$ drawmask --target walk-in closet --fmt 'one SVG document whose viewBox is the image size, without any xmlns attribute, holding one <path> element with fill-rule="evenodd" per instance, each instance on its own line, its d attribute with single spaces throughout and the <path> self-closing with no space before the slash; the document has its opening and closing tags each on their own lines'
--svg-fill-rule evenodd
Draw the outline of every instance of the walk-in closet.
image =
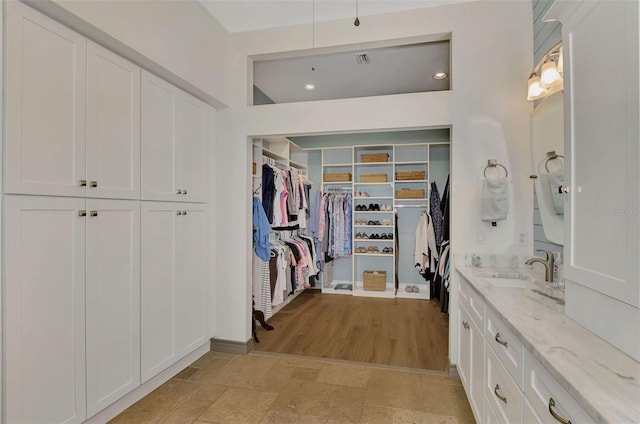
<svg viewBox="0 0 640 424">
<path fill-rule="evenodd" d="M 252 139 L 253 255 L 252 276 L 256 349 L 277 352 L 419 368 L 444 370 L 447 356 L 448 316 L 450 141 L 448 128 L 423 130 L 285 137 L 257 137 Z M 268 321 L 264 327 L 257 322 Z"/>
</svg>

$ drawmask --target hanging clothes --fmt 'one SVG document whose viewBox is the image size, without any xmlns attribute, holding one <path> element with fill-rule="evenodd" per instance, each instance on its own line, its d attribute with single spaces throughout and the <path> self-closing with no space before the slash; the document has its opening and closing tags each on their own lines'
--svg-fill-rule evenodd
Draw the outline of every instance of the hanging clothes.
<svg viewBox="0 0 640 424">
<path fill-rule="evenodd" d="M 436 182 L 435 181 L 431 183 L 430 198 L 429 209 L 435 236 L 436 249 L 439 250 L 440 246 L 442 242 L 442 211 L 440 208 L 440 198 Z"/>
<path fill-rule="evenodd" d="M 437 250 L 434 229 L 430 215 L 427 211 L 423 211 L 419 217 L 415 235 L 414 261 L 416 270 L 423 276 L 426 278 L 429 272 L 434 272 L 435 270 L 437 258 Z"/>
<path fill-rule="evenodd" d="M 253 199 L 253 227 L 254 231 L 253 236 L 253 240 L 255 243 L 255 253 L 264 261 L 270 260 L 269 241 L 268 236 L 272 231 L 263 208 L 263 206 L 259 198 L 254 196 Z"/>
<path fill-rule="evenodd" d="M 325 256 L 325 261 L 341 257 L 350 257 L 352 253 L 352 217 L 353 201 L 351 193 L 337 193 L 333 194 L 325 193 L 321 198 L 318 216 L 317 231 L 316 239 L 320 242 L 322 251 Z"/>
</svg>

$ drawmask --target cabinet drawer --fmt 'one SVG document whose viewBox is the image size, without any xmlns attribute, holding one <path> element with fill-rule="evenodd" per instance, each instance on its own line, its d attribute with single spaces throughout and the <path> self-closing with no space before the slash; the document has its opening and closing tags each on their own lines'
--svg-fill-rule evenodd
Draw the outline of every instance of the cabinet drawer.
<svg viewBox="0 0 640 424">
<path fill-rule="evenodd" d="M 459 286 L 459 298 L 462 305 L 464 305 L 469 313 L 469 317 L 480 329 L 484 329 L 484 314 L 485 306 L 484 302 L 480 296 L 470 285 L 466 280 L 462 279 L 461 278 Z"/>
<path fill-rule="evenodd" d="M 552 411 L 560 417 L 575 423 L 596 423 L 577 403 L 571 396 L 557 381 L 540 363 L 530 352 L 525 351 L 525 385 L 524 392 L 532 408 L 540 418 L 542 423 L 556 424 L 561 421 L 554 418 L 550 411 L 550 403 Z"/>
<path fill-rule="evenodd" d="M 517 384 L 521 389 L 523 386 L 524 374 L 523 369 L 524 347 L 518 337 L 510 330 L 506 326 L 492 309 L 487 308 L 486 315 L 485 339 L 487 343 L 494 351 Z"/>
<path fill-rule="evenodd" d="M 518 423 L 522 422 L 522 413 L 523 395 L 520 389 L 513 380 L 492 349 L 486 347 L 485 351 L 486 363 L 485 399 L 486 399 L 485 411 L 491 407 L 498 421 L 502 423 Z"/>
</svg>

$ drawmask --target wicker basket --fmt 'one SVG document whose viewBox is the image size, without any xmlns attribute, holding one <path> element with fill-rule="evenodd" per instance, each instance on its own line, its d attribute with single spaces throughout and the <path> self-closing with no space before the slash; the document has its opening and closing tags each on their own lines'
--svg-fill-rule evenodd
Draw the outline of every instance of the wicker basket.
<svg viewBox="0 0 640 424">
<path fill-rule="evenodd" d="M 323 176 L 323 181 L 326 182 L 346 182 L 351 181 L 352 177 L 351 173 L 324 173 Z"/>
<path fill-rule="evenodd" d="M 255 175 L 256 175 L 257 168 L 256 163 L 257 162 L 253 162 L 252 165 L 252 174 Z"/>
<path fill-rule="evenodd" d="M 366 291 L 385 291 L 386 287 L 386 271 L 363 271 L 363 289 Z"/>
<path fill-rule="evenodd" d="M 387 153 L 377 153 L 373 154 L 361 154 L 361 162 L 367 162 L 365 163 L 376 162 L 388 162 L 389 160 L 389 154 Z"/>
<path fill-rule="evenodd" d="M 361 174 L 360 177 L 360 182 L 365 183 L 387 182 L 387 174 Z"/>
<path fill-rule="evenodd" d="M 396 174 L 396 180 L 408 181 L 409 180 L 424 180 L 425 178 L 425 171 L 397 171 Z"/>
<path fill-rule="evenodd" d="M 424 199 L 425 197 L 425 190 L 423 189 L 398 189 L 400 190 L 396 190 L 396 198 L 399 199 Z"/>
</svg>

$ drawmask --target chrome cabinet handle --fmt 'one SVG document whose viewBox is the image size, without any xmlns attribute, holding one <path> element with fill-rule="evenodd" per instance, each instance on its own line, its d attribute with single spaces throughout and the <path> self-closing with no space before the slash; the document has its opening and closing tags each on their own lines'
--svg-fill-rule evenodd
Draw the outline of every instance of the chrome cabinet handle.
<svg viewBox="0 0 640 424">
<path fill-rule="evenodd" d="M 548 404 L 548 409 L 550 413 L 553 417 L 555 419 L 559 422 L 563 424 L 572 424 L 571 421 L 564 418 L 557 414 L 553 409 L 554 406 L 555 408 L 555 402 L 553 398 L 551 397 Z"/>
<path fill-rule="evenodd" d="M 188 193 L 186 189 L 184 189 L 182 194 L 187 195 L 187 193 Z"/>
<path fill-rule="evenodd" d="M 86 210 L 81 210 L 79 211 L 78 212 L 78 216 L 83 217 L 85 217 L 87 214 Z"/>
<path fill-rule="evenodd" d="M 181 211 L 176 211 L 176 215 L 180 216 L 181 215 L 182 215 Z"/>
<path fill-rule="evenodd" d="M 90 212 L 90 216 L 94 217 L 98 216 L 98 212 L 97 210 L 93 210 L 91 211 Z"/>
<path fill-rule="evenodd" d="M 508 345 L 507 341 L 502 340 L 500 333 L 498 331 L 495 336 L 495 341 L 500 344 L 504 346 L 504 347 L 508 347 Z"/>
<path fill-rule="evenodd" d="M 500 389 L 499 385 L 497 383 L 494 388 L 494 393 L 496 396 L 497 397 L 506 404 L 507 402 L 507 398 L 498 392 Z"/>
<path fill-rule="evenodd" d="M 180 195 L 184 193 L 183 192 L 181 189 L 178 189 L 176 193 Z"/>
<path fill-rule="evenodd" d="M 187 215 L 187 211 L 182 211 L 182 215 Z"/>
<path fill-rule="evenodd" d="M 94 180 L 93 180 L 89 182 L 89 186 L 93 188 L 99 187 L 98 186 L 98 182 Z"/>
<path fill-rule="evenodd" d="M 464 328 L 467 330 L 469 329 L 469 325 L 467 321 L 463 321 L 462 323 Z"/>
<path fill-rule="evenodd" d="M 79 180 L 79 186 L 82 187 L 86 187 L 87 185 L 87 180 L 83 179 Z"/>
<path fill-rule="evenodd" d="M 562 185 L 558 187 L 558 192 L 561 194 L 568 194 L 569 192 L 569 187 L 565 185 Z"/>
</svg>

